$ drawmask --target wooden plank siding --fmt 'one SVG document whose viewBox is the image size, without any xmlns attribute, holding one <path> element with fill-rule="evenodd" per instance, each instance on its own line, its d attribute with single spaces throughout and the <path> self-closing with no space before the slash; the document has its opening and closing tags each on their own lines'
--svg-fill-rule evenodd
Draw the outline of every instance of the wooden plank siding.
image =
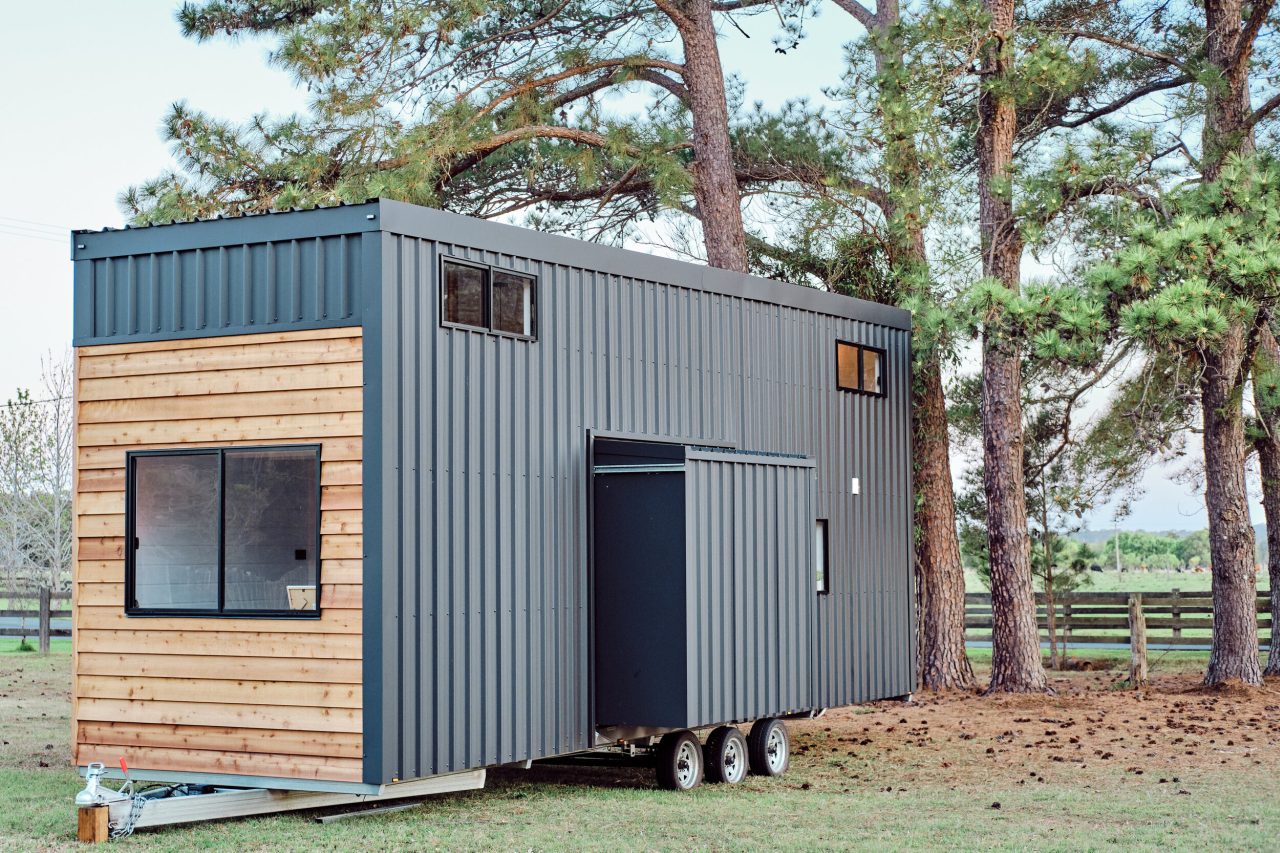
<svg viewBox="0 0 1280 853">
<path fill-rule="evenodd" d="M 111 767 L 122 755 L 143 779 L 146 770 L 230 774 L 347 782 L 362 780 L 362 354 L 361 329 L 348 328 L 83 347 L 76 350 L 76 446 L 73 730 L 76 764 L 102 761 Z M 125 455 L 129 449 L 321 443 L 320 619 L 313 620 L 235 618 L 127 617 L 124 608 Z"/>
</svg>

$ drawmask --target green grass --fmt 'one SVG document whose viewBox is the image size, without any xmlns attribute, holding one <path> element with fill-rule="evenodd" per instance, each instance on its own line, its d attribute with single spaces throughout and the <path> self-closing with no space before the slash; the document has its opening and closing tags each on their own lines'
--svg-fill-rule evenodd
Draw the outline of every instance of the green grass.
<svg viewBox="0 0 1280 853">
<path fill-rule="evenodd" d="M 1099 592 L 1168 592 L 1176 588 L 1185 593 L 1209 592 L 1211 588 L 1211 577 L 1208 573 L 1152 571 L 1146 572 L 1131 571 L 1121 572 L 1110 570 L 1088 573 L 1089 584 L 1082 587 L 1080 591 Z M 989 591 L 974 570 L 965 570 L 966 592 L 984 593 Z M 1264 570 L 1257 575 L 1259 593 L 1265 593 L 1269 587 L 1267 574 Z"/>
<path fill-rule="evenodd" d="M 410 811 L 321 825 L 301 813 L 143 832 L 121 843 L 121 848 L 153 851 L 420 850 L 883 850 L 887 849 L 1078 850 L 1261 849 L 1273 847 L 1280 830 L 1280 775 L 1273 772 L 1274 752 L 1260 753 L 1260 764 L 1218 769 L 1216 757 L 1180 769 L 1176 786 L 1119 766 L 1035 763 L 1030 752 L 995 744 L 1004 757 L 993 763 L 984 742 L 948 737 L 946 729 L 925 741 L 894 741 L 891 747 L 845 747 L 823 720 L 794 726 L 797 751 L 789 775 L 730 788 L 709 785 L 686 795 L 655 790 L 647 770 L 546 768 L 493 771 L 486 791 L 434 798 Z M 0 651 L 0 719 L 6 720 L 0 761 L 0 850 L 75 850 L 73 796 L 82 785 L 67 762 L 69 657 L 62 645 L 49 657 Z M 1153 673 L 1196 672 L 1204 666 L 1204 653 L 1177 653 L 1154 662 Z M 892 726 L 902 712 L 890 703 L 859 709 L 852 725 Z M 1107 666 L 1123 667 L 1123 653 L 1088 653 Z M 912 713 L 932 718 L 938 706 L 925 706 Z M 990 658 L 981 650 L 972 657 L 981 670 Z M 1004 705 L 994 713 L 1015 716 Z"/>
<path fill-rule="evenodd" d="M 12 655 L 30 655 L 34 657 L 39 657 L 34 651 L 37 639 L 33 636 L 27 640 L 32 647 L 33 651 L 25 651 L 20 648 L 22 638 L 8 637 L 0 638 L 0 657 Z M 71 651 L 71 640 L 67 638 L 50 638 L 50 650 L 52 655 L 69 655 Z"/>
</svg>

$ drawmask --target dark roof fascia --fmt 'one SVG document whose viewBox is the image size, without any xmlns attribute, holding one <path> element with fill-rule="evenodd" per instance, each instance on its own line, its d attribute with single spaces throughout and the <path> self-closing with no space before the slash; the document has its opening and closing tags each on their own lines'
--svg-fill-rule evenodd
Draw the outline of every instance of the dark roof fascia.
<svg viewBox="0 0 1280 853">
<path fill-rule="evenodd" d="M 810 311 L 910 331 L 912 314 L 904 309 L 801 286 L 551 234 L 381 198 L 379 220 L 385 232 L 470 246 L 560 265 L 576 266 L 608 273 Z"/>
<path fill-rule="evenodd" d="M 296 239 L 309 239 L 379 230 L 377 201 L 357 205 L 263 214 L 104 231 L 74 231 L 71 236 L 72 259 L 77 261 L 94 259 Z"/>
</svg>

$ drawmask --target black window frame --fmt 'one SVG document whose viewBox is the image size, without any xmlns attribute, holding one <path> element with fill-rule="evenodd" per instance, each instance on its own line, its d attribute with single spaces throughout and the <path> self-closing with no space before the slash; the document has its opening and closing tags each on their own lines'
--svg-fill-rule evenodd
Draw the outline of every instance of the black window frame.
<svg viewBox="0 0 1280 853">
<path fill-rule="evenodd" d="M 880 398 L 887 397 L 887 351 L 879 347 L 842 340 L 836 340 L 834 352 L 835 360 L 835 377 L 838 390 Z M 857 353 L 857 374 L 859 387 L 854 388 L 842 384 L 840 378 L 840 350 L 841 346 L 854 348 Z M 880 371 L 881 387 L 879 391 L 865 389 L 861 387 L 863 379 L 863 354 L 868 351 L 876 353 L 880 360 Z"/>
<path fill-rule="evenodd" d="M 437 266 L 437 292 L 438 308 L 441 327 L 483 333 L 529 342 L 537 341 L 540 321 L 540 277 L 536 274 L 441 253 Z M 479 326 L 455 322 L 447 319 L 445 300 L 445 264 L 452 264 L 481 270 L 484 274 L 483 283 L 484 291 L 485 325 Z M 532 296 L 531 307 L 532 313 L 531 334 L 526 335 L 495 328 L 493 306 L 493 277 L 495 271 L 529 280 L 532 284 L 531 290 Z"/>
<path fill-rule="evenodd" d="M 831 563 L 830 540 L 830 524 L 828 518 L 816 518 L 815 523 L 815 544 L 817 529 L 821 528 L 823 545 L 821 584 L 817 583 L 817 579 L 815 576 L 815 587 L 817 595 L 829 595 L 831 591 Z M 818 566 L 815 559 L 814 564 L 815 572 Z"/>
<path fill-rule="evenodd" d="M 275 444 L 274 445 L 226 446 L 142 450 L 126 452 L 125 585 L 125 614 L 129 617 L 185 617 L 208 618 L 319 619 L 321 614 L 320 599 L 322 572 L 321 546 L 322 542 L 322 444 Z M 226 587 L 225 474 L 227 453 L 308 450 L 314 452 L 316 469 L 316 534 L 314 542 L 316 607 L 308 610 L 228 610 L 225 606 Z M 149 457 L 169 457 L 216 454 L 218 461 L 218 609 L 138 607 L 135 603 L 136 557 L 136 508 L 135 459 Z"/>
</svg>

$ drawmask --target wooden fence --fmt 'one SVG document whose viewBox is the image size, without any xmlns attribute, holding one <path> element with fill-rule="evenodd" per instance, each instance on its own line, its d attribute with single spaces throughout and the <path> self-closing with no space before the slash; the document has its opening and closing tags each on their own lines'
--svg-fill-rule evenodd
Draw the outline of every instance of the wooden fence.
<svg viewBox="0 0 1280 853">
<path fill-rule="evenodd" d="M 36 634 L 40 653 L 45 653 L 49 651 L 51 637 L 71 637 L 70 628 L 54 628 L 51 623 L 55 619 L 70 619 L 71 611 L 69 605 L 62 609 L 55 609 L 55 602 L 71 601 L 70 591 L 53 591 L 43 588 L 35 591 L 0 591 L 4 609 L 0 609 L 0 636 L 29 637 Z M 18 619 L 18 624 L 9 624 Z"/>
<path fill-rule="evenodd" d="M 1057 596 L 1054 609 L 1056 635 L 1065 646 L 1128 646 L 1131 641 L 1130 605 L 1135 605 L 1135 615 L 1142 614 L 1147 647 L 1157 649 L 1208 649 L 1212 635 L 1212 600 L 1209 592 L 1184 593 L 1176 589 L 1168 592 L 1078 592 Z M 992 623 L 990 594 L 966 594 L 966 641 L 971 644 L 989 643 Z M 1267 648 L 1271 630 L 1268 596 L 1260 595 L 1257 600 L 1260 647 Z M 1036 594 L 1038 620 L 1042 641 L 1048 642 L 1048 617 L 1043 594 Z"/>
</svg>

